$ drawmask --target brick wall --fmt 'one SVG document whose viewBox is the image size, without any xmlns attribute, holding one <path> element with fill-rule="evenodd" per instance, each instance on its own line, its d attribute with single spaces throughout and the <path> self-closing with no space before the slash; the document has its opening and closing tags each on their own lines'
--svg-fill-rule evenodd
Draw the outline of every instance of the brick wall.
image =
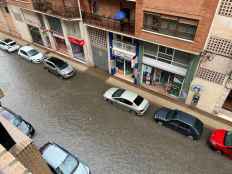
<svg viewBox="0 0 232 174">
<path fill-rule="evenodd" d="M 32 9 L 33 9 L 33 7 L 32 0 L 19 0 L 21 1 L 17 0 L 8 0 L 8 3 L 12 5 L 18 6 L 23 8 Z"/>
<path fill-rule="evenodd" d="M 148 40 L 157 42 L 161 44 L 185 50 L 192 52 L 200 52 L 203 48 L 210 28 L 211 24 L 218 2 L 218 0 L 187 0 L 189 1 L 183 0 L 153 0 L 151 4 L 151 0 L 136 0 L 136 36 Z M 149 33 L 142 31 L 143 25 L 143 13 L 145 10 L 148 11 L 177 16 L 182 17 L 190 18 L 199 20 L 198 28 L 196 34 L 194 42 L 183 41 L 178 39 L 172 38 L 167 37 Z"/>
</svg>

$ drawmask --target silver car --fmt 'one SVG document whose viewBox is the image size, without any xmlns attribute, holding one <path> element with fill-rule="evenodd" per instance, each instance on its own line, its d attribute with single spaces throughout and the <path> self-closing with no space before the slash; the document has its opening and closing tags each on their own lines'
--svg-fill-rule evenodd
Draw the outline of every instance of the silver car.
<svg viewBox="0 0 232 174">
<path fill-rule="evenodd" d="M 45 69 L 48 69 L 48 71 L 53 73 L 58 76 L 62 76 L 61 77 L 66 79 L 71 77 L 75 75 L 76 73 L 75 69 L 70 65 L 66 62 L 62 60 L 55 57 L 52 57 L 48 58 L 43 60 L 45 61 L 43 61 Z"/>
</svg>

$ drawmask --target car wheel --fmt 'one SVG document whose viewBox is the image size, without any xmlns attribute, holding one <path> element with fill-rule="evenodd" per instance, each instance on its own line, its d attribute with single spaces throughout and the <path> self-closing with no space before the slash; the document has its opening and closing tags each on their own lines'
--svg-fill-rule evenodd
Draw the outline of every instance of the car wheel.
<svg viewBox="0 0 232 174">
<path fill-rule="evenodd" d="M 157 122 L 161 127 L 163 124 L 163 122 L 161 121 L 157 121 Z"/>
<path fill-rule="evenodd" d="M 223 152 L 220 150 L 215 150 L 218 154 L 223 155 Z"/>
<path fill-rule="evenodd" d="M 190 136 L 186 136 L 191 140 L 194 140 L 194 137 L 192 135 L 188 135 Z"/>
</svg>

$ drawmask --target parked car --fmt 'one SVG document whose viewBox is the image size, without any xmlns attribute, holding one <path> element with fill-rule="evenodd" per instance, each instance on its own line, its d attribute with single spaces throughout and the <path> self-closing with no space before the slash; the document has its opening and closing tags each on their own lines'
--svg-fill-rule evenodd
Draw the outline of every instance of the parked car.
<svg viewBox="0 0 232 174">
<path fill-rule="evenodd" d="M 218 130 L 214 130 L 210 136 L 208 142 L 211 148 L 214 150 L 221 152 L 223 154 L 230 156 L 232 159 L 232 131 L 230 131 L 223 129 L 216 129 Z"/>
<path fill-rule="evenodd" d="M 47 57 L 44 55 L 43 54 L 32 47 L 30 46 L 24 46 L 20 48 L 18 52 L 18 55 L 34 63 L 38 63 L 42 62 L 43 59 Z"/>
<path fill-rule="evenodd" d="M 171 128 L 187 136 L 192 139 L 196 140 L 200 139 L 201 136 L 203 131 L 203 123 L 198 119 L 191 115 L 178 110 L 174 110 L 163 107 L 163 108 L 158 109 L 154 114 L 153 118 L 156 122 L 160 124 Z"/>
<path fill-rule="evenodd" d="M 1 106 L 0 109 L 0 116 L 4 117 L 6 119 L 11 122 L 11 123 L 23 132 L 23 133 L 31 138 L 34 136 L 35 132 L 35 130 L 31 124 L 23 119 L 21 116 L 15 113 L 9 109 L 5 107 Z"/>
<path fill-rule="evenodd" d="M 41 147 L 40 150 L 41 153 L 43 158 L 51 169 L 54 174 L 91 174 L 89 167 L 82 162 L 76 157 L 60 146 L 54 143 L 52 143 L 48 142 L 48 143 Z"/>
<path fill-rule="evenodd" d="M 66 79 L 67 78 L 69 78 L 75 75 L 76 73 L 75 69 L 70 65 L 66 62 L 58 58 L 54 57 L 49 57 L 51 58 L 44 59 L 43 64 L 44 62 L 44 66 L 47 70 L 48 68 L 48 71 L 53 73 Z"/>
<path fill-rule="evenodd" d="M 19 49 L 20 47 L 14 40 L 7 38 L 8 39 L 0 40 L 0 48 L 9 52 L 13 52 Z"/>
<path fill-rule="evenodd" d="M 116 103 L 120 105 L 124 106 L 130 110 L 128 111 L 133 111 L 138 115 L 142 115 L 145 113 L 149 106 L 149 104 L 148 100 L 147 100 L 135 93 L 124 89 L 116 88 L 111 88 L 105 92 L 103 96 L 106 101 L 110 101 L 112 103 Z"/>
</svg>

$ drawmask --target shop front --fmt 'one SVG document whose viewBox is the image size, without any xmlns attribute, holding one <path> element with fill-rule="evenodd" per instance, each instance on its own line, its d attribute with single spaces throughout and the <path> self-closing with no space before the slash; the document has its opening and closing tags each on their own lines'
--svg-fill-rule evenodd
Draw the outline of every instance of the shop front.
<svg viewBox="0 0 232 174">
<path fill-rule="evenodd" d="M 136 46 L 131 42 L 129 43 L 130 40 L 124 37 L 124 38 L 120 36 L 116 36 L 115 35 L 114 40 L 112 40 L 111 59 L 111 73 L 116 76 L 120 78 L 124 79 L 131 82 L 136 82 L 134 81 L 138 78 L 136 72 L 138 72 L 138 62 L 136 52 Z"/>
<path fill-rule="evenodd" d="M 85 45 L 85 41 L 72 36 L 68 36 L 68 39 L 70 43 L 72 50 L 73 55 L 75 59 L 79 60 L 84 61 L 84 59 L 85 59 L 83 46 Z"/>
<path fill-rule="evenodd" d="M 171 96 L 176 98 L 185 99 L 187 95 L 186 93 L 191 73 L 190 72 L 192 61 L 193 63 L 192 55 L 181 51 L 166 47 L 159 45 L 147 43 L 144 43 L 143 57 L 142 64 L 142 74 L 140 79 L 142 86 L 154 91 L 162 94 Z"/>
<path fill-rule="evenodd" d="M 29 25 L 28 26 L 29 30 L 31 34 L 32 40 L 34 42 L 41 45 L 44 45 L 43 42 L 41 34 L 39 28 Z"/>
<path fill-rule="evenodd" d="M 162 69 L 162 67 L 156 62 L 157 63 L 152 62 L 154 63 L 143 64 L 142 69 L 142 85 L 152 90 L 159 92 L 163 94 L 170 95 L 175 97 L 179 97 L 180 96 L 183 85 L 185 78 L 185 70 L 178 71 L 174 71 L 175 67 L 171 67 L 174 68 L 174 69 L 168 69 L 166 68 Z"/>
</svg>

